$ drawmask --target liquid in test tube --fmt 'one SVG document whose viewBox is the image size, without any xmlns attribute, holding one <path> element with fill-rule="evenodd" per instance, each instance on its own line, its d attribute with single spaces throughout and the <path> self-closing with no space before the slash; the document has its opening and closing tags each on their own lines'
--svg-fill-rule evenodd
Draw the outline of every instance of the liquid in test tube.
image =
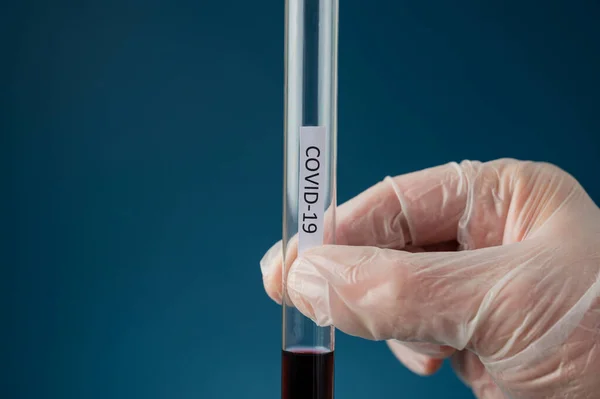
<svg viewBox="0 0 600 399">
<path fill-rule="evenodd" d="M 337 51 L 338 29 L 338 0 L 286 0 L 285 21 L 285 58 L 284 195 L 283 218 L 283 298 L 282 399 L 334 399 L 334 328 L 318 326 L 294 307 L 286 288 L 289 269 L 294 259 L 312 247 L 335 243 L 337 120 Z"/>
</svg>

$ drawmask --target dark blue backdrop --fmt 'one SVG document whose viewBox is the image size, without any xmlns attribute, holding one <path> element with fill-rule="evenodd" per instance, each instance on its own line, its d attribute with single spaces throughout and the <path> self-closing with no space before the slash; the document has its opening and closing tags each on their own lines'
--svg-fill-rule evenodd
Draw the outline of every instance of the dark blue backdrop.
<svg viewBox="0 0 600 399">
<path fill-rule="evenodd" d="M 207 398 L 279 398 L 280 311 L 263 292 L 258 262 L 265 250 L 281 236 L 283 73 L 283 1 L 156 1 L 20 1 L 0 6 L 0 114 L 2 185 L 1 323 L 2 349 L 1 398 Z M 380 1 L 341 0 L 339 134 L 339 195 L 342 202 L 389 174 L 403 173 L 453 160 L 510 157 L 555 162 L 576 176 L 596 200 L 600 200 L 600 112 L 600 44 L 599 4 L 591 1 Z M 409 374 L 382 345 L 338 334 L 337 398 L 470 398 L 470 394 L 447 368 L 429 380 Z"/>
</svg>

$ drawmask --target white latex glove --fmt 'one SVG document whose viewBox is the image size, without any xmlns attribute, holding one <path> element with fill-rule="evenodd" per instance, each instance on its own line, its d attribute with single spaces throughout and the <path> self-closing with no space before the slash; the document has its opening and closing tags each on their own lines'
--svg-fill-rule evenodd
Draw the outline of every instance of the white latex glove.
<svg viewBox="0 0 600 399">
<path fill-rule="evenodd" d="M 338 208 L 338 245 L 315 248 L 294 261 L 289 270 L 287 289 L 294 306 L 321 325 L 332 325 L 349 334 L 373 340 L 386 340 L 399 359 L 415 372 L 425 375 L 436 372 L 444 357 L 450 356 L 457 372 L 479 398 L 600 398 L 600 210 L 573 177 L 553 165 L 502 159 L 487 163 L 465 161 L 460 164 L 453 163 L 384 180 Z M 266 291 L 276 301 L 281 301 L 281 246 L 277 243 L 264 257 L 261 264 Z"/>
</svg>

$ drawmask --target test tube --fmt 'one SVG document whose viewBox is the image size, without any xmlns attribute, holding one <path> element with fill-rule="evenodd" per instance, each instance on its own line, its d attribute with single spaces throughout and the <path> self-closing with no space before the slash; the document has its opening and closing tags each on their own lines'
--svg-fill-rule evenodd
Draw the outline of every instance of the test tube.
<svg viewBox="0 0 600 399">
<path fill-rule="evenodd" d="M 287 292 L 287 278 L 289 269 L 294 259 L 300 254 L 311 247 L 335 243 L 337 112 L 337 53 L 338 31 L 338 0 L 285 0 L 285 89 L 283 231 L 283 296 L 282 399 L 334 399 L 334 328 L 318 326 L 296 309 Z"/>
</svg>

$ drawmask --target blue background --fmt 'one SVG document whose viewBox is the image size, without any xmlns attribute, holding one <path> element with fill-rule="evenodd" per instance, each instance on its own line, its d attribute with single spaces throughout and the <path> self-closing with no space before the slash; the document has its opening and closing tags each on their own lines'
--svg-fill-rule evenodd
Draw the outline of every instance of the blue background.
<svg viewBox="0 0 600 399">
<path fill-rule="evenodd" d="M 0 396 L 4 398 L 279 398 L 280 309 L 264 295 L 258 262 L 266 249 L 281 236 L 281 213 L 283 98 L 283 1 L 133 1 L 28 1 L 5 3 L 0 7 L 0 156 L 2 180 L 0 305 L 3 367 Z M 509 157 L 555 162 L 577 177 L 596 201 L 600 200 L 600 112 L 600 5 L 591 1 L 378 1 L 340 0 L 339 198 L 343 202 L 384 177 L 455 160 Z M 384 345 L 337 334 L 337 398 L 470 398 L 470 393 L 447 368 L 430 379 L 414 376 L 398 363 Z"/>
</svg>

